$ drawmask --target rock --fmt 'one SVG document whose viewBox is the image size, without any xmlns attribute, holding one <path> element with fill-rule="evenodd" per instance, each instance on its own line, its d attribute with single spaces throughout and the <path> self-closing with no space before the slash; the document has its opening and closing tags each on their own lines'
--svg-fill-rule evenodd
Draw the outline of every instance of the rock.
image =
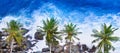
<svg viewBox="0 0 120 53">
<path fill-rule="evenodd" d="M 20 51 L 22 51 L 22 48 L 18 47 L 16 47 L 14 48 L 15 52 Z"/>
<path fill-rule="evenodd" d="M 43 38 L 44 34 L 41 32 L 36 32 L 34 36 L 35 39 L 39 40 L 43 40 Z"/>
<path fill-rule="evenodd" d="M 25 50 L 27 50 L 31 48 L 32 46 L 32 44 L 30 40 L 27 40 L 27 38 L 24 38 L 23 45 L 24 46 L 26 46 Z"/>
<path fill-rule="evenodd" d="M 81 53 L 79 51 L 79 47 L 76 45 L 72 45 L 71 48 L 72 53 Z"/>
<path fill-rule="evenodd" d="M 86 46 L 88 45 L 82 44 L 82 51 L 85 52 L 83 51 L 88 51 L 90 49 Z"/>
<path fill-rule="evenodd" d="M 5 31 L 3 31 L 2 34 L 2 36 L 8 36 L 9 34 Z"/>
<path fill-rule="evenodd" d="M 79 49 L 79 52 L 82 53 L 82 48 L 80 47 L 82 47 L 80 43 L 77 44 L 77 45 Z"/>
<path fill-rule="evenodd" d="M 2 39 L 2 32 L 0 30 L 0 42 Z"/>
<path fill-rule="evenodd" d="M 2 31 L 0 31 L 0 35 L 2 35 Z"/>
<path fill-rule="evenodd" d="M 41 52 L 44 53 L 50 53 L 50 51 L 46 51 L 48 52 Z"/>
<path fill-rule="evenodd" d="M 69 42 L 65 44 L 66 49 L 65 50 L 64 52 L 66 53 L 70 53 L 70 43 L 71 45 L 71 53 L 80 53 L 79 48 L 79 46 L 77 45 L 72 45 L 74 44 Z"/>
<path fill-rule="evenodd" d="M 96 48 L 93 44 L 93 46 L 88 52 L 90 53 L 94 53 L 96 50 Z"/>
<path fill-rule="evenodd" d="M 44 48 L 43 47 L 42 52 L 46 52 L 50 51 L 49 48 Z"/>
<path fill-rule="evenodd" d="M 35 51 L 37 52 L 32 52 L 35 53 L 43 53 L 40 51 Z"/>
<path fill-rule="evenodd" d="M 4 41 L 2 41 L 1 44 L 2 45 L 2 49 L 7 49 L 7 45 L 8 46 L 6 42 Z"/>
<path fill-rule="evenodd" d="M 55 47 L 54 53 L 58 53 L 62 52 L 63 48 L 62 46 L 58 45 Z"/>
</svg>

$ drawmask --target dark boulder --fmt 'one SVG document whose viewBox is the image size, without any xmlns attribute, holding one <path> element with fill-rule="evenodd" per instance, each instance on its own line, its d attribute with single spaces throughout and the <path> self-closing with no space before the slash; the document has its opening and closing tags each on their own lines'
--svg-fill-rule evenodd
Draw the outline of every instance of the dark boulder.
<svg viewBox="0 0 120 53">
<path fill-rule="evenodd" d="M 0 31 L 0 35 L 2 35 L 2 31 Z"/>
<path fill-rule="evenodd" d="M 50 51 L 49 48 L 44 48 L 43 47 L 42 52 L 46 52 Z"/>
<path fill-rule="evenodd" d="M 4 41 L 2 41 L 1 44 L 2 49 L 7 49 L 7 45 L 8 46 L 6 42 Z"/>
<path fill-rule="evenodd" d="M 22 51 L 22 48 L 18 47 L 16 47 L 14 48 L 15 52 L 20 51 Z"/>
<path fill-rule="evenodd" d="M 38 40 L 43 40 L 44 34 L 41 32 L 36 32 L 34 36 L 35 39 Z"/>
<path fill-rule="evenodd" d="M 35 51 L 37 52 L 32 52 L 35 53 L 43 53 L 40 51 Z"/>
<path fill-rule="evenodd" d="M 88 51 L 90 49 L 86 46 L 88 45 L 82 44 L 82 51 Z"/>
<path fill-rule="evenodd" d="M 60 53 L 64 51 L 63 48 L 64 50 L 63 46 L 59 45 L 56 45 L 54 48 L 54 53 Z"/>
<path fill-rule="evenodd" d="M 8 32 L 4 31 L 2 32 L 2 36 L 8 36 L 10 34 Z"/>
<path fill-rule="evenodd" d="M 0 30 L 0 42 L 2 39 L 2 32 Z"/>
<path fill-rule="evenodd" d="M 26 40 L 25 42 L 26 48 L 25 50 L 27 50 L 31 48 L 32 46 L 32 44 L 30 40 Z"/>
<path fill-rule="evenodd" d="M 96 50 L 96 48 L 93 44 L 93 46 L 88 52 L 90 53 L 94 53 Z"/>
</svg>

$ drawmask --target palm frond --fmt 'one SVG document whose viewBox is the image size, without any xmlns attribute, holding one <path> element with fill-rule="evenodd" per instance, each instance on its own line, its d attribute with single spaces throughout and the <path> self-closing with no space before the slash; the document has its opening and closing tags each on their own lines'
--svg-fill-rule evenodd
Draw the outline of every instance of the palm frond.
<svg viewBox="0 0 120 53">
<path fill-rule="evenodd" d="M 119 41 L 120 38 L 115 36 L 110 36 L 112 37 L 108 37 L 108 40 L 113 41 Z"/>
<path fill-rule="evenodd" d="M 56 19 L 52 18 L 45 20 L 43 20 L 43 27 L 40 28 L 42 29 L 39 29 L 46 33 L 46 40 L 47 44 L 51 44 L 52 42 L 53 45 L 57 43 L 59 42 L 55 39 L 59 39 L 60 41 L 61 37 L 56 35 L 60 33 L 61 32 L 57 32 L 58 30 L 58 23 Z"/>
<path fill-rule="evenodd" d="M 74 36 L 75 39 L 80 40 L 78 37 Z"/>
<path fill-rule="evenodd" d="M 98 38 L 94 40 L 91 42 L 94 43 L 100 40 L 100 38 Z"/>
<path fill-rule="evenodd" d="M 23 37 L 22 37 L 22 35 L 20 35 L 23 31 L 19 29 L 22 27 L 22 24 L 20 24 L 20 23 L 14 20 L 11 20 L 10 22 L 7 23 L 7 28 L 3 28 L 4 31 L 6 31 L 7 33 L 9 33 L 8 37 L 7 38 L 6 40 L 7 42 L 11 42 L 12 40 L 15 40 L 15 42 L 17 42 L 18 44 L 21 44 L 21 41 Z M 19 35 L 19 36 L 18 36 Z"/>
<path fill-rule="evenodd" d="M 75 27 L 77 26 L 72 23 L 69 23 L 64 26 L 65 27 L 64 30 L 61 31 L 63 31 L 65 35 L 66 35 L 68 36 L 64 39 L 71 41 L 75 42 L 74 41 L 73 38 L 74 38 L 78 40 L 80 39 L 76 37 L 78 35 L 76 34 L 81 34 L 83 32 L 78 32 L 78 29 L 80 28 Z"/>
<path fill-rule="evenodd" d="M 93 43 L 94 43 L 98 41 L 101 41 L 97 44 L 99 45 L 97 46 L 100 50 L 98 51 L 101 51 L 101 47 L 102 48 L 105 50 L 103 51 L 108 53 L 110 51 L 108 50 L 114 49 L 112 50 L 116 49 L 113 47 L 111 42 L 115 41 L 115 42 L 119 40 L 119 37 L 112 36 L 112 34 L 119 28 L 112 28 L 112 25 L 107 26 L 105 23 L 103 25 L 102 23 L 101 30 L 100 32 L 96 30 L 93 31 L 94 34 L 90 35 L 96 38 L 98 39 L 93 40 L 92 44 Z"/>
</svg>

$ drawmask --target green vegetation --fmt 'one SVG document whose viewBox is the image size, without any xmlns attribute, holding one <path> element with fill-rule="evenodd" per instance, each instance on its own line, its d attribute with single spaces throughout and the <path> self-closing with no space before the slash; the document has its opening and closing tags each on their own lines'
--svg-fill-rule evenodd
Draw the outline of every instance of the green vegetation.
<svg viewBox="0 0 120 53">
<path fill-rule="evenodd" d="M 49 45 L 50 49 L 51 52 L 52 47 L 58 44 L 60 43 L 55 39 L 59 39 L 60 40 L 61 39 L 60 36 L 56 35 L 60 33 L 58 31 L 57 33 L 58 27 L 58 23 L 56 19 L 52 18 L 51 19 L 43 20 L 43 24 L 42 31 L 45 32 L 46 36 L 46 43 Z"/>
<path fill-rule="evenodd" d="M 77 32 L 78 28 L 75 27 L 77 26 L 72 23 L 69 24 L 65 25 L 65 29 L 62 31 L 67 34 L 67 37 L 65 38 L 68 43 L 69 41 L 70 45 L 70 53 L 71 53 L 71 42 L 74 42 L 74 39 L 72 38 L 75 38 L 79 40 L 80 39 L 75 36 L 78 34 L 78 30 Z"/>
<path fill-rule="evenodd" d="M 101 28 L 101 31 L 95 30 L 93 30 L 94 34 L 91 35 L 96 38 L 98 39 L 93 40 L 92 44 L 93 43 L 100 41 L 99 42 L 97 48 L 98 46 L 98 53 L 110 53 L 108 52 L 112 49 L 113 51 L 115 49 L 112 44 L 111 42 L 116 41 L 120 40 L 119 39 L 119 37 L 113 36 L 112 37 L 113 33 L 119 28 L 112 28 L 112 25 L 107 26 L 106 24 L 103 24 Z"/>
<path fill-rule="evenodd" d="M 18 45 L 21 46 L 23 38 L 22 34 L 21 33 L 22 31 L 20 29 L 22 26 L 20 23 L 14 20 L 12 20 L 8 23 L 7 24 L 7 28 L 3 28 L 3 30 L 7 32 L 9 34 L 6 40 L 10 46 L 11 50 L 10 49 L 10 53 L 12 53 L 13 45 L 14 40 L 16 42 L 17 42 Z"/>
<path fill-rule="evenodd" d="M 69 43 L 70 43 L 69 46 L 70 44 L 70 49 L 69 47 L 70 51 L 69 52 L 71 53 L 71 43 L 73 43 L 75 40 L 74 39 L 80 40 L 79 39 L 77 36 L 77 34 L 79 34 L 82 32 L 78 32 L 78 29 L 80 29 L 76 27 L 78 26 L 72 23 L 69 23 L 64 26 L 64 30 L 63 28 L 62 31 L 58 31 L 58 24 L 59 24 L 58 20 L 54 18 L 50 18 L 50 19 L 43 20 L 43 27 L 40 26 L 39 30 L 41 31 L 39 32 L 43 32 L 45 36 L 46 43 L 49 47 L 50 48 L 50 53 L 51 53 L 51 51 L 55 51 L 52 49 L 57 45 L 59 45 L 59 40 L 62 40 L 62 37 L 60 36 L 67 35 L 65 38 L 66 42 Z M 109 53 L 110 50 L 115 50 L 115 49 L 112 42 L 114 42 L 119 41 L 119 37 L 113 36 L 113 33 L 119 28 L 113 28 L 112 25 L 107 26 L 106 24 L 102 24 L 101 30 L 99 31 L 95 29 L 94 31 L 93 29 L 93 33 L 95 33 L 90 36 L 97 38 L 91 42 L 94 43 L 98 42 L 97 49 L 97 51 L 95 52 L 102 53 Z M 8 33 L 8 35 L 6 39 L 6 41 L 9 46 L 10 50 L 9 52 L 12 53 L 13 49 L 14 43 L 17 43 L 18 46 L 21 47 L 23 43 L 24 39 L 22 38 L 24 38 L 22 34 L 22 32 L 23 32 L 25 31 L 21 30 L 22 24 L 21 25 L 18 21 L 12 20 L 11 21 L 7 23 L 7 28 L 3 28 L 3 31 L 7 33 Z M 29 49 L 31 47 L 27 47 L 27 46 L 25 47 Z M 28 45 L 27 42 L 26 45 Z M 3 33 L 0 34 L 1 35 Z M 0 37 L 3 37 L 1 36 L 0 36 Z"/>
</svg>

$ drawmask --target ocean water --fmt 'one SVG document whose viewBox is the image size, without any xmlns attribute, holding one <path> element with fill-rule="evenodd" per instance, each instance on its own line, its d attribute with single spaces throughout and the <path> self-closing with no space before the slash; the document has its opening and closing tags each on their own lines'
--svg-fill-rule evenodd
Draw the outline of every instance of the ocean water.
<svg viewBox="0 0 120 53">
<path fill-rule="evenodd" d="M 4 0 L 0 0 L 0 31 L 3 28 L 7 27 L 6 24 L 6 22 L 9 22 L 11 20 L 17 20 L 23 24 L 24 26 L 24 28 L 26 28 L 30 30 L 25 36 L 28 35 L 32 35 L 30 36 L 34 37 L 34 34 L 38 28 L 37 26 L 42 26 L 42 20 L 53 17 L 56 18 L 59 22 L 58 27 L 59 25 L 59 30 L 62 30 L 64 25 L 70 22 L 76 24 L 79 29 L 78 31 L 82 32 L 82 34 L 78 34 L 78 36 L 76 37 L 80 38 L 80 41 L 77 41 L 76 39 L 75 43 L 81 42 L 81 44 L 87 44 L 87 46 L 91 47 L 93 45 L 97 45 L 91 43 L 93 39 L 96 39 L 92 37 L 91 38 L 92 31 L 93 29 L 97 29 L 100 30 L 101 24 L 106 23 L 107 25 L 112 24 L 113 26 L 114 27 L 119 28 L 120 26 L 120 12 L 119 14 L 120 10 L 119 8 L 120 6 L 119 4 L 120 2 L 119 0 L 113 1 L 115 0 L 85 0 L 87 1 L 81 0 L 48 0 Z M 47 47 L 45 43 L 45 40 L 39 40 L 39 41 L 34 48 L 33 46 L 34 51 L 38 51 L 45 47 Z M 110 51 L 113 53 L 120 53 L 120 45 L 119 47 L 120 42 L 119 41 L 113 44 L 114 45 L 116 49 L 114 52 Z M 113 35 L 120 37 L 120 29 L 118 29 Z M 64 41 L 61 43 L 59 44 L 63 45 L 65 41 L 63 40 Z"/>
</svg>

